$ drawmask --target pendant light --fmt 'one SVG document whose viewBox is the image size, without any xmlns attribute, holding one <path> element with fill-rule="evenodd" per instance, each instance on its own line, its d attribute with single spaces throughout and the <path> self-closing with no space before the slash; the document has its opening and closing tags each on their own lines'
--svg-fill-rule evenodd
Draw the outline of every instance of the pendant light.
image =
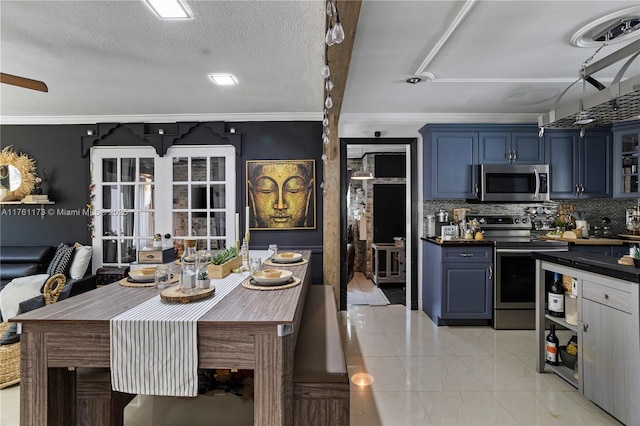
<svg viewBox="0 0 640 426">
<path fill-rule="evenodd" d="M 369 180 L 374 179 L 374 177 L 370 171 L 367 171 L 363 169 L 360 170 L 352 174 L 351 177 L 352 180 Z"/>
</svg>

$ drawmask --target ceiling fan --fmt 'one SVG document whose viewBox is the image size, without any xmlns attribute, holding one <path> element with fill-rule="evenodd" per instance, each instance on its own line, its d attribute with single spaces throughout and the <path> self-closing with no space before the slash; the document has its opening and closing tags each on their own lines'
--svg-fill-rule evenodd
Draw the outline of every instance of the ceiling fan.
<svg viewBox="0 0 640 426">
<path fill-rule="evenodd" d="M 44 92 L 48 92 L 48 87 L 44 82 L 27 78 L 4 73 L 0 73 L 0 83 L 3 83 L 30 89 Z"/>
</svg>

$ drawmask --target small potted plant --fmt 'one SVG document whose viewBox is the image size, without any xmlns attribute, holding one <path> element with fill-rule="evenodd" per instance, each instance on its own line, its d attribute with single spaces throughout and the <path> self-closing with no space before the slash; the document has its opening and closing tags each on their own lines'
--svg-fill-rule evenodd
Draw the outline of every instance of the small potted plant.
<svg viewBox="0 0 640 426">
<path fill-rule="evenodd" d="M 238 255 L 238 251 L 235 247 L 231 247 L 219 252 L 211 258 L 208 268 L 209 277 L 215 279 L 220 279 L 229 275 L 233 270 L 242 266 L 242 257 Z"/>
<path fill-rule="evenodd" d="M 205 289 L 209 288 L 210 282 L 209 276 L 207 271 L 202 271 L 198 273 L 196 281 L 197 288 Z"/>
</svg>

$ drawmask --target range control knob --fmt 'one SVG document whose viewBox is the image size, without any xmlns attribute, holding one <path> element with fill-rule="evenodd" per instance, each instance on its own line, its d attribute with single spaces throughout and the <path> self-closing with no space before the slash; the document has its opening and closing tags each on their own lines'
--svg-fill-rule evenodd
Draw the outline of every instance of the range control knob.
<svg viewBox="0 0 640 426">
<path fill-rule="evenodd" d="M 529 222 L 529 219 L 527 217 L 523 217 L 522 220 L 523 223 L 525 223 Z"/>
</svg>

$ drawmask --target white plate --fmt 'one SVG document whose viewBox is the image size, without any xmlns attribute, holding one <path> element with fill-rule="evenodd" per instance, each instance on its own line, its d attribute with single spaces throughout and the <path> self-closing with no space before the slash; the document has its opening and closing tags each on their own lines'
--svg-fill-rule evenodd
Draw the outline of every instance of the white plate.
<svg viewBox="0 0 640 426">
<path fill-rule="evenodd" d="M 130 277 L 132 281 L 141 282 L 150 282 L 154 281 L 154 274 L 143 274 L 141 270 L 133 270 L 129 271 L 129 277 Z"/>
<path fill-rule="evenodd" d="M 292 271 L 281 270 L 281 276 L 274 278 L 269 278 L 265 277 L 263 271 L 257 271 L 252 274 L 252 277 L 255 282 L 262 285 L 277 285 L 285 283 L 291 279 L 292 275 Z"/>
<path fill-rule="evenodd" d="M 292 263 L 300 261 L 302 257 L 302 253 L 292 253 L 295 255 L 292 257 L 281 257 L 281 253 L 274 255 L 272 259 L 272 260 L 277 263 Z"/>
</svg>

